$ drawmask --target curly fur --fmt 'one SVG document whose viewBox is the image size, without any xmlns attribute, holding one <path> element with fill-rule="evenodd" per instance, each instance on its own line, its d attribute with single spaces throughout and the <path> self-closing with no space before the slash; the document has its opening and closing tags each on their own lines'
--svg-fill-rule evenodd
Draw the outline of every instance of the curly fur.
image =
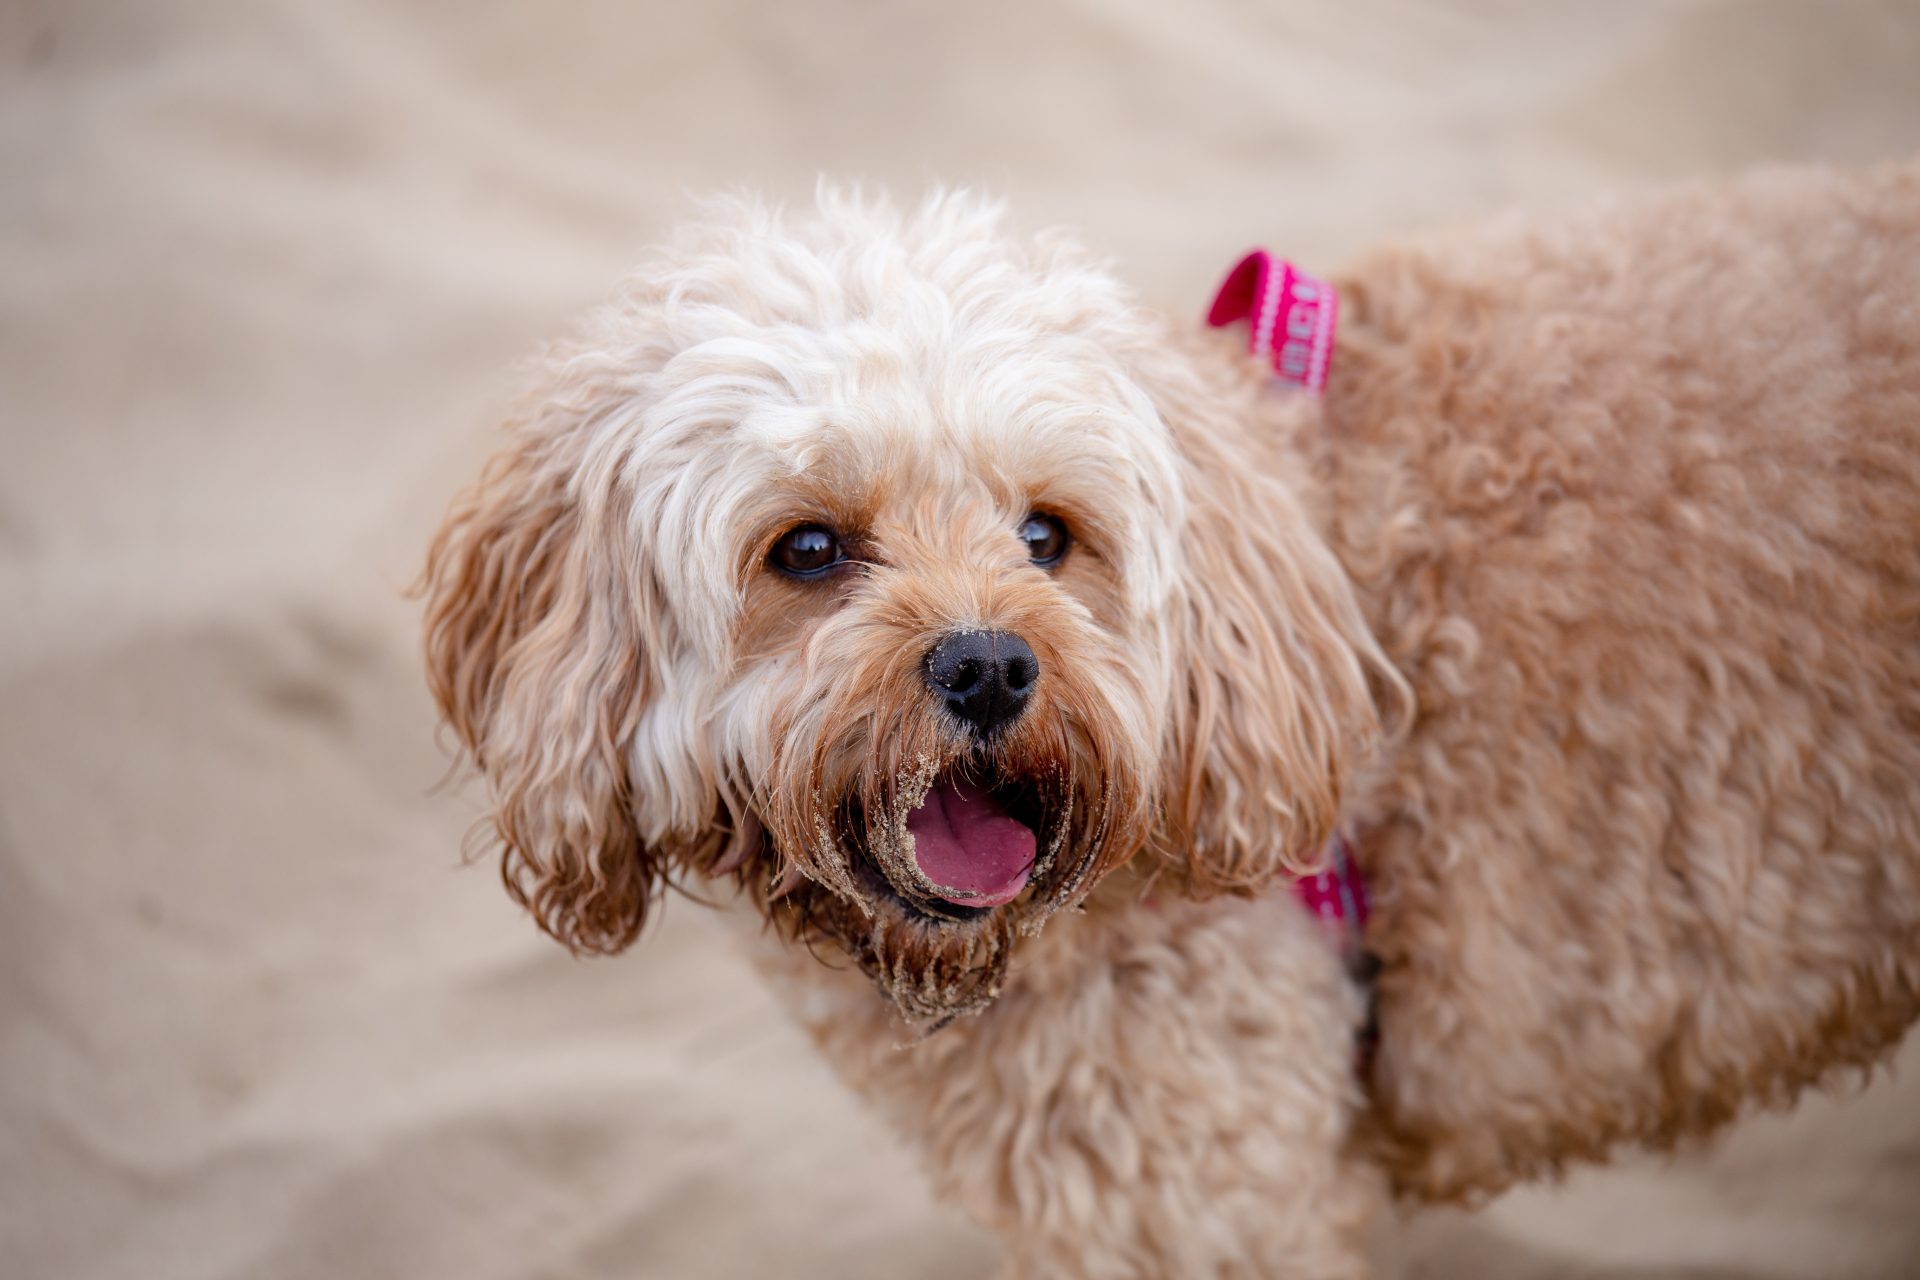
<svg viewBox="0 0 1920 1280">
<path fill-rule="evenodd" d="M 621 950 L 669 880 L 727 878 L 765 921 L 759 960 L 841 1071 L 921 1147 L 940 1188 L 1007 1239 L 1010 1275 L 1367 1275 L 1369 1224 L 1390 1188 L 1426 1199 L 1471 1198 L 1630 1142 L 1663 1145 L 1880 1055 L 1920 1013 L 1920 218 L 1920 167 L 1861 176 L 1786 173 L 1547 222 L 1517 220 L 1384 251 L 1344 276 L 1341 348 L 1324 404 L 1278 391 L 1226 340 L 1167 327 L 1063 237 L 1010 237 L 991 203 L 942 194 L 912 212 L 831 190 L 804 217 L 724 203 L 644 266 L 619 300 L 553 353 L 504 454 L 447 518 L 423 576 L 432 689 L 493 798 L 489 826 L 510 892 L 572 949 Z M 992 911 L 934 915 L 903 818 L 943 770 L 1017 777 L 1045 802 L 1033 888 Z M 1335 950 L 1274 881 L 1310 865 L 1333 830 L 1347 829 L 1376 886 L 1380 1052 L 1364 1091 L 1351 1066 L 1363 1002 Z M 919 673 L 922 654 L 956 627 L 1018 631 L 1043 670 L 1028 712 L 985 748 L 941 712 Z M 858 564 L 826 583 L 795 583 L 766 565 L 782 531 L 812 521 L 844 531 Z M 1030 565 L 1012 530 L 1035 508 L 1063 518 L 1076 546 L 1056 572 Z"/>
<path fill-rule="evenodd" d="M 1855 178 L 1783 173 L 1548 223 L 1516 221 L 1375 256 L 1342 282 L 1350 311 L 1320 459 L 1332 541 L 1366 600 L 1375 633 L 1420 693 L 1419 724 L 1370 800 L 1366 863 L 1378 886 L 1383 1043 L 1374 1083 L 1386 1154 L 1403 1189 L 1444 1198 L 1488 1192 L 1628 1141 L 1658 1145 L 1720 1126 L 1753 1100 L 1784 1101 L 1840 1064 L 1873 1062 L 1914 1020 L 1920 983 L 1920 244 L 1920 168 L 1910 164 Z"/>
</svg>

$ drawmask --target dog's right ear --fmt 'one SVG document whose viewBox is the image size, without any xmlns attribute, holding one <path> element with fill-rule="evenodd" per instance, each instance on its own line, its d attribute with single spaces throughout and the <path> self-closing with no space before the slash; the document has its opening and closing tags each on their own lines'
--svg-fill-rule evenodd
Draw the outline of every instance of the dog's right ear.
<svg viewBox="0 0 1920 1280">
<path fill-rule="evenodd" d="M 1200 363 L 1157 350 L 1139 358 L 1138 370 L 1182 454 L 1190 508 L 1180 542 L 1185 563 L 1174 587 L 1171 606 L 1174 681 L 1161 791 L 1163 818 L 1157 838 L 1169 867 L 1191 896 L 1258 889 L 1277 875 L 1314 869 L 1340 818 L 1345 790 L 1382 741 L 1408 721 L 1412 694 L 1372 636 L 1346 571 L 1314 528 L 1277 454 L 1269 457 L 1248 436 L 1252 407 L 1238 399 L 1240 383 L 1217 368 L 1202 382 Z"/>
<path fill-rule="evenodd" d="M 608 524 L 612 479 L 585 466 L 588 426 L 576 409 L 551 401 L 515 428 L 516 444 L 491 462 L 476 485 L 455 502 L 433 542 L 417 591 L 426 598 L 425 649 L 430 684 L 445 720 L 487 782 L 492 804 L 490 830 L 500 849 L 503 881 L 544 930 L 576 952 L 615 953 L 636 938 L 665 871 L 657 852 L 646 847 L 637 828 L 625 754 L 648 689 L 631 568 L 598 530 Z"/>
</svg>

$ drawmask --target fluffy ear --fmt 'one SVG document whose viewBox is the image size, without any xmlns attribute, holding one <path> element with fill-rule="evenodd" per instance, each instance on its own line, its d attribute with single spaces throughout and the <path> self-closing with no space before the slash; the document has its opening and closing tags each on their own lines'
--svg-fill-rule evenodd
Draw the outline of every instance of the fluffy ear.
<svg viewBox="0 0 1920 1280">
<path fill-rule="evenodd" d="M 418 591 L 426 598 L 426 659 L 432 691 L 466 753 L 485 776 L 492 801 L 491 834 L 500 846 L 502 877 L 510 894 L 531 912 L 541 927 L 575 952 L 615 953 L 636 938 L 663 875 L 662 863 L 639 837 L 625 755 L 645 694 L 645 672 L 626 566 L 597 533 L 609 502 L 582 461 L 583 424 L 536 420 L 520 428 L 518 446 L 492 460 L 477 485 L 454 504 L 432 544 Z"/>
<path fill-rule="evenodd" d="M 1278 447 L 1256 447 L 1250 404 L 1227 388 L 1209 388 L 1185 368 L 1160 379 L 1152 392 L 1183 456 L 1189 515 L 1180 545 L 1186 560 L 1171 605 L 1173 702 L 1164 773 L 1162 851 L 1195 895 L 1257 887 L 1282 871 L 1312 870 L 1340 818 L 1343 793 L 1383 736 L 1383 722 L 1400 720 L 1409 705 L 1407 688 L 1371 635 L 1342 565 L 1312 526 L 1282 469 L 1289 464 Z"/>
</svg>

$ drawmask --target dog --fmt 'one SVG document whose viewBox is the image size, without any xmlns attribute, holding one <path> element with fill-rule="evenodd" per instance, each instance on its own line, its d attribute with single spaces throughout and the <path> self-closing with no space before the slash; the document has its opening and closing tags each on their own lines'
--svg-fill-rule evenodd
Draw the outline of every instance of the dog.
<svg viewBox="0 0 1920 1280">
<path fill-rule="evenodd" d="M 574 952 L 616 953 L 633 942 L 669 884 L 729 892 L 759 965 L 843 1076 L 917 1147 L 939 1190 L 1005 1239 L 1008 1276 L 1367 1276 L 1390 1200 L 1469 1202 L 1629 1144 L 1662 1148 L 1885 1055 L 1920 1012 L 1920 163 L 1853 175 L 1785 170 L 1549 218 L 1514 218 L 1384 248 L 1334 279 L 1339 331 L 1323 398 L 1284 386 L 1232 338 L 1151 314 L 1069 236 L 1012 234 L 992 200 L 946 191 L 911 209 L 830 187 L 802 214 L 725 201 L 684 229 L 547 361 L 500 454 L 448 514 L 423 573 L 427 670 L 442 714 L 489 788 L 480 840 L 498 850 L 508 893 Z M 1315 919 L 1285 887 L 1346 841 L 1375 899 L 1362 939 Z"/>
</svg>

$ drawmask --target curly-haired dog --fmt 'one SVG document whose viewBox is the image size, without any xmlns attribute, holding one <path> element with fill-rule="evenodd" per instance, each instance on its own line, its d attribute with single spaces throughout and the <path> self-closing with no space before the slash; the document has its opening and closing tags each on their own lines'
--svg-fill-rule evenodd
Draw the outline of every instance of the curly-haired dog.
<svg viewBox="0 0 1920 1280">
<path fill-rule="evenodd" d="M 1324 401 L 1280 389 L 1232 343 L 1159 321 L 1066 240 L 1007 236 L 989 204 L 945 195 L 911 213 L 833 193 L 801 218 L 737 203 L 687 231 L 551 362 L 510 444 L 440 531 L 426 575 L 430 677 L 444 713 L 488 780 L 508 890 L 572 949 L 616 952 L 634 939 L 666 880 L 726 880 L 768 922 L 760 960 L 843 1074 L 920 1147 L 942 1191 L 1006 1238 L 1011 1273 L 1102 1276 L 1363 1275 L 1365 1224 L 1388 1193 L 1466 1198 L 1630 1142 L 1665 1144 L 1883 1053 L 1920 1012 L 1920 166 L 1862 175 L 1777 174 L 1551 222 L 1516 221 L 1380 253 L 1340 279 L 1341 343 Z M 1378 1044 L 1364 1081 L 1354 1065 L 1368 994 L 1279 879 L 1312 866 L 1344 830 L 1373 884 Z"/>
</svg>

